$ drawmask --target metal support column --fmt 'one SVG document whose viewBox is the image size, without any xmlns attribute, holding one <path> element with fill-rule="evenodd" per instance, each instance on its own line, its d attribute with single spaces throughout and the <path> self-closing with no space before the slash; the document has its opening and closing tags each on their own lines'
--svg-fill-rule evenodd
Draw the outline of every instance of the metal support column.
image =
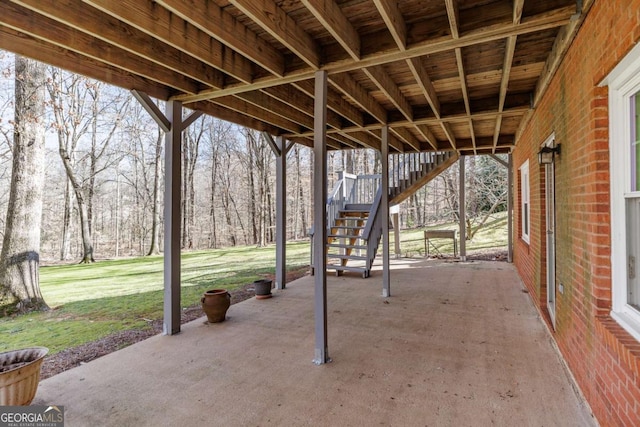
<svg viewBox="0 0 640 427">
<path fill-rule="evenodd" d="M 460 232 L 459 230 L 460 238 L 460 261 L 466 261 L 466 223 L 465 188 L 465 155 L 460 155 L 459 162 L 459 210 Z"/>
<path fill-rule="evenodd" d="M 512 155 L 510 152 L 508 155 L 508 190 L 507 199 L 508 221 L 507 227 L 508 229 L 508 262 L 513 262 L 513 195 L 514 191 L 513 184 L 513 166 Z"/>
<path fill-rule="evenodd" d="M 382 232 L 383 248 L 382 254 L 383 262 L 383 282 L 382 297 L 391 297 L 390 286 L 390 272 L 389 239 L 389 174 L 388 155 L 389 129 L 386 125 L 382 127 L 381 156 L 381 205 L 380 214 L 382 217 L 383 234 Z"/>
<path fill-rule="evenodd" d="M 315 295 L 314 303 L 315 321 L 315 352 L 314 363 L 318 365 L 329 362 L 327 330 L 327 294 L 326 271 L 327 220 L 326 211 L 327 189 L 327 157 L 326 134 L 327 112 L 327 71 L 316 71 L 315 76 L 314 124 L 314 144 L 313 148 L 314 158 L 314 235 L 313 240 Z"/>
</svg>

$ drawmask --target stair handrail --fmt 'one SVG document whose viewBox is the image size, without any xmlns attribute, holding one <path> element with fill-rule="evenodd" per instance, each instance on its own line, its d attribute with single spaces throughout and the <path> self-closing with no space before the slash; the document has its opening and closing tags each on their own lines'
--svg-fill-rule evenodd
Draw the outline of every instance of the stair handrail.
<svg viewBox="0 0 640 427">
<path fill-rule="evenodd" d="M 380 185 L 378 189 L 375 196 L 374 201 L 371 206 L 365 227 L 362 232 L 363 239 L 368 240 L 372 232 L 378 214 L 381 202 L 382 194 L 382 188 Z"/>
<path fill-rule="evenodd" d="M 370 270 L 374 261 L 382 234 L 382 222 L 384 219 L 380 214 L 381 201 L 382 197 L 382 186 L 379 186 L 374 201 L 371 206 L 368 218 L 364 229 L 362 235 L 366 242 L 367 247 L 366 252 L 367 256 L 366 265 L 367 270 Z"/>
</svg>

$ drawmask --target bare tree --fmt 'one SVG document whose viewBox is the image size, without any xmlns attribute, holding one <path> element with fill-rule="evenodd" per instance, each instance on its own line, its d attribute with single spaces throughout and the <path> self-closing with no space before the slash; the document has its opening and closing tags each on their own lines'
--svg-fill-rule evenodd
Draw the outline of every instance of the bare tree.
<svg viewBox="0 0 640 427">
<path fill-rule="evenodd" d="M 99 163 L 107 151 L 122 117 L 128 107 L 128 100 L 112 99 L 102 103 L 103 84 L 88 79 L 77 75 L 67 74 L 52 68 L 52 76 L 47 86 L 54 114 L 54 127 L 57 131 L 60 157 L 76 200 L 83 248 L 82 263 L 94 262 L 94 249 L 92 239 L 92 223 L 93 197 L 95 193 L 95 177 L 108 167 L 108 162 Z M 90 137 L 90 147 L 85 155 L 78 158 L 78 145 L 84 136 Z M 79 165 L 84 167 L 84 173 L 78 169 Z M 104 120 L 99 124 L 100 117 Z"/>
<path fill-rule="evenodd" d="M 13 143 L 13 163 L 9 202 L 2 251 L 0 255 L 0 306 L 4 314 L 14 311 L 25 311 L 47 308 L 39 287 L 40 233 L 42 213 L 44 180 L 45 128 L 44 118 L 45 108 L 45 65 L 17 55 L 15 61 L 15 125 Z"/>
</svg>

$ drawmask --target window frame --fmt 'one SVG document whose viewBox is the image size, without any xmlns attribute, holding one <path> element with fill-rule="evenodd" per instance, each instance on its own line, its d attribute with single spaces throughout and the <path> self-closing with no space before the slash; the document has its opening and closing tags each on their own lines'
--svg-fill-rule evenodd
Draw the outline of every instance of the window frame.
<svg viewBox="0 0 640 427">
<path fill-rule="evenodd" d="M 520 175 L 520 191 L 521 233 L 521 239 L 530 245 L 531 225 L 530 183 L 530 175 L 529 160 L 527 160 L 519 167 Z"/>
<path fill-rule="evenodd" d="M 640 191 L 632 191 L 630 150 L 632 123 L 632 98 L 636 95 L 640 96 L 640 45 L 637 45 L 614 69 L 600 85 L 609 85 L 609 135 L 610 175 L 611 233 L 611 263 L 612 307 L 610 315 L 628 332 L 636 339 L 640 341 L 640 310 L 628 304 L 629 286 L 627 264 L 629 240 L 627 231 L 629 227 L 627 220 L 627 199 L 640 197 Z"/>
</svg>

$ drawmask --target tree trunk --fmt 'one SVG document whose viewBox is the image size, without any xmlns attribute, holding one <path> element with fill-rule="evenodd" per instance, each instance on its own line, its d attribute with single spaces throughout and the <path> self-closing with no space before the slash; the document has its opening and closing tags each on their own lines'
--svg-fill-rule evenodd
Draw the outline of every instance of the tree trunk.
<svg viewBox="0 0 640 427">
<path fill-rule="evenodd" d="M 71 230 L 72 202 L 72 189 L 69 180 L 65 179 L 65 186 L 63 220 L 63 226 L 61 238 L 60 253 L 60 260 L 63 261 L 69 257 L 70 252 Z"/>
<path fill-rule="evenodd" d="M 44 103 L 45 89 L 45 65 L 16 55 L 15 64 L 16 73 L 15 92 L 15 122 L 12 173 L 7 218 L 2 250 L 0 256 L 0 309 L 4 315 L 16 311 L 21 312 L 48 308 L 41 294 L 39 283 L 39 268 L 40 234 L 42 215 L 44 181 L 45 131 Z"/>
<path fill-rule="evenodd" d="M 158 138 L 157 136 L 154 164 L 153 202 L 152 211 L 152 220 L 151 241 L 149 250 L 147 254 L 148 256 L 155 255 L 160 253 L 159 245 L 160 217 L 160 189 L 161 171 L 162 145 L 163 137 L 162 132 L 158 129 Z"/>
</svg>

